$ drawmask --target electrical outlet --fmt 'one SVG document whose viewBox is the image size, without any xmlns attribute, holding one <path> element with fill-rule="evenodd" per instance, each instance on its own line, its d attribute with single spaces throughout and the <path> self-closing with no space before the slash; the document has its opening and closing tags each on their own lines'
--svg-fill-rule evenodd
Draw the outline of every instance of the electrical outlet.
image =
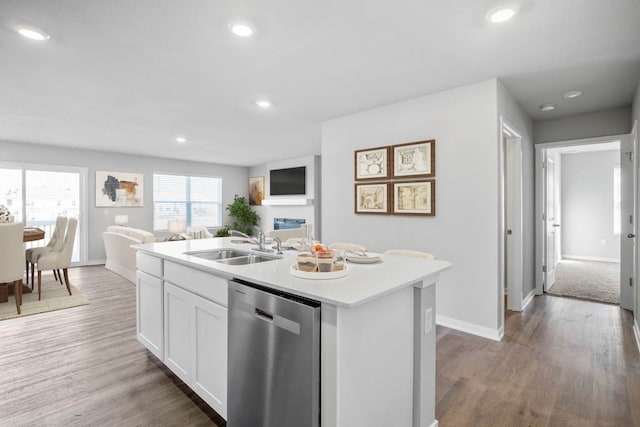
<svg viewBox="0 0 640 427">
<path fill-rule="evenodd" d="M 433 313 L 432 308 L 429 308 L 425 310 L 425 335 L 432 331 L 433 327 Z"/>
<path fill-rule="evenodd" d="M 602 238 L 604 239 L 601 239 L 601 244 L 602 246 L 606 246 L 607 242 L 606 238 Z"/>
</svg>

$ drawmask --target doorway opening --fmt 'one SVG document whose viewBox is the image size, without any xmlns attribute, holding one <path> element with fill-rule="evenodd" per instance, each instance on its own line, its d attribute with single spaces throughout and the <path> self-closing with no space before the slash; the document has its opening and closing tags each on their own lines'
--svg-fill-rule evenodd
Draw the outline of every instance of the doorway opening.
<svg viewBox="0 0 640 427">
<path fill-rule="evenodd" d="M 537 252 L 537 292 L 620 305 L 624 308 L 631 303 L 629 283 L 632 279 L 633 246 L 636 240 L 627 236 L 633 236 L 633 173 L 634 167 L 633 150 L 628 136 L 613 137 L 545 144 L 536 147 L 537 200 L 536 215 L 537 240 L 540 248 Z"/>
</svg>

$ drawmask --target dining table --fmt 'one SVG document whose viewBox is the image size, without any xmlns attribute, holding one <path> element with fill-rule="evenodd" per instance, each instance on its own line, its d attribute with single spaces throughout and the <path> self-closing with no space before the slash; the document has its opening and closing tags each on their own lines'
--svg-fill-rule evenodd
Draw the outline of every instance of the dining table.
<svg viewBox="0 0 640 427">
<path fill-rule="evenodd" d="M 41 240 L 45 238 L 45 231 L 39 228 L 33 227 L 25 227 L 23 234 L 23 242 L 31 242 Z M 9 286 L 6 286 L 6 284 L 0 284 L 0 303 L 7 302 L 8 300 L 8 295 L 13 294 L 13 287 Z M 23 283 L 22 293 L 31 293 L 33 289 Z"/>
</svg>

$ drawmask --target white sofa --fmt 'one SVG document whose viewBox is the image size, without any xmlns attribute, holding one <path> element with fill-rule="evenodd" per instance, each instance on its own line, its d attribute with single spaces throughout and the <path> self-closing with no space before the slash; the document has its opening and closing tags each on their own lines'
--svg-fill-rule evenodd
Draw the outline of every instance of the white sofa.
<svg viewBox="0 0 640 427">
<path fill-rule="evenodd" d="M 293 229 L 285 229 L 266 231 L 266 237 L 274 238 L 277 237 L 283 242 L 289 239 L 296 238 L 305 238 L 305 231 L 301 228 L 297 228 Z"/>
<path fill-rule="evenodd" d="M 154 234 L 147 231 L 129 227 L 117 226 L 109 226 L 103 234 L 103 238 L 106 255 L 105 267 L 110 270 L 124 277 L 133 283 L 136 281 L 136 251 L 129 246 L 136 244 L 151 243 L 156 241 Z"/>
</svg>

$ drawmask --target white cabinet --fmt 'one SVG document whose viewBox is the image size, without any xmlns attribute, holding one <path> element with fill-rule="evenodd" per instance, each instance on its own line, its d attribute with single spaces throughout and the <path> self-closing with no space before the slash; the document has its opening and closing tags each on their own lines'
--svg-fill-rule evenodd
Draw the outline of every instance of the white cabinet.
<svg viewBox="0 0 640 427">
<path fill-rule="evenodd" d="M 188 385 L 220 415 L 226 419 L 227 367 L 227 308 L 192 293 L 166 281 L 164 289 L 164 298 L 165 364 Z M 210 280 L 218 279 L 211 275 Z"/>
<path fill-rule="evenodd" d="M 152 276 L 142 271 L 138 270 L 136 284 L 137 314 L 137 336 L 139 341 L 157 357 L 162 360 L 164 347 L 163 338 L 163 283 L 162 279 Z"/>
</svg>

